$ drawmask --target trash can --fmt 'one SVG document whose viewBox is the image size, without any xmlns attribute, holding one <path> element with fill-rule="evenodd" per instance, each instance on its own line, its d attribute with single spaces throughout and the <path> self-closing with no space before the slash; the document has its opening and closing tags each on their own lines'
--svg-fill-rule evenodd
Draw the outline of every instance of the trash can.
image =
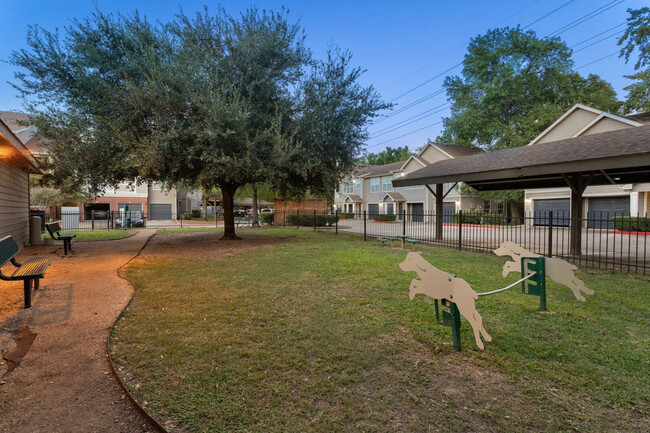
<svg viewBox="0 0 650 433">
<path fill-rule="evenodd" d="M 126 229 L 130 229 L 131 227 L 131 217 L 125 217 L 124 220 L 124 228 Z"/>
<path fill-rule="evenodd" d="M 40 216 L 30 216 L 30 245 L 41 245 L 41 227 L 42 221 Z"/>
</svg>

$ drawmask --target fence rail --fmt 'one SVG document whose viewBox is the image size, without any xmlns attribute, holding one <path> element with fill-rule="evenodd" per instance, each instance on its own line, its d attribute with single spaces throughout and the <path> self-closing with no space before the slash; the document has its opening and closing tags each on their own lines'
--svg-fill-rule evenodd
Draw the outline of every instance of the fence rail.
<svg viewBox="0 0 650 433">
<path fill-rule="evenodd" d="M 562 258 L 582 267 L 614 270 L 624 272 L 646 274 L 650 273 L 648 258 L 650 247 L 650 219 L 647 215 L 631 217 L 626 215 L 602 213 L 589 213 L 588 218 L 577 220 L 564 213 L 542 212 L 530 213 L 516 217 L 482 213 L 444 212 L 438 217 L 435 213 L 417 212 L 386 215 L 362 213 L 335 213 L 301 212 L 279 211 L 272 217 L 260 215 L 260 223 L 280 226 L 332 230 L 363 235 L 364 240 L 371 238 L 404 236 L 418 240 L 423 244 L 436 245 L 468 250 L 490 252 L 506 241 L 514 242 L 535 253 Z M 223 227 L 223 216 L 219 214 L 208 215 L 207 220 L 196 218 L 171 217 L 168 213 L 142 215 L 139 211 L 93 211 L 84 213 L 72 213 L 60 215 L 63 230 L 108 230 L 123 229 L 128 221 L 131 227 L 164 228 L 209 227 Z M 570 228 L 573 224 L 581 227 L 581 247 L 577 250 L 570 247 Z"/>
</svg>

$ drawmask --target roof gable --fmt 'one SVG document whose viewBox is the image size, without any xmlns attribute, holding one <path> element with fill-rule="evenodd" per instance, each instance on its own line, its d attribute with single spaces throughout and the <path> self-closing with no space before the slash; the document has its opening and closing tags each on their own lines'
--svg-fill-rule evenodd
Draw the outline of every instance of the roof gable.
<svg viewBox="0 0 650 433">
<path fill-rule="evenodd" d="M 632 127 L 643 126 L 641 123 L 581 104 L 577 104 L 572 107 L 539 135 L 528 144 L 531 145 L 538 143 L 548 142 L 567 139 L 582 135 L 595 125 L 601 122 L 600 127 L 596 129 L 597 133 Z M 601 123 L 605 119 L 606 123 Z"/>
</svg>

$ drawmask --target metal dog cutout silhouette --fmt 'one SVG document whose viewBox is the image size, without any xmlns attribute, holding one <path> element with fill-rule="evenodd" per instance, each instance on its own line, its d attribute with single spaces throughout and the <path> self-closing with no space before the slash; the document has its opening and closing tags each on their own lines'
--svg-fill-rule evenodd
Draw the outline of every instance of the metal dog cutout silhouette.
<svg viewBox="0 0 650 433">
<path fill-rule="evenodd" d="M 467 319 L 473 329 L 477 346 L 483 351 L 484 345 L 481 336 L 489 343 L 493 338 L 484 329 L 481 315 L 476 310 L 475 301 L 478 297 L 468 283 L 462 279 L 454 277 L 450 274 L 434 267 L 417 253 L 407 253 L 406 259 L 399 266 L 404 272 L 415 271 L 420 279 L 413 279 L 410 286 L 409 297 L 412 301 L 417 294 L 424 294 L 435 299 L 445 299 L 456 304 L 461 315 Z"/>
<path fill-rule="evenodd" d="M 554 282 L 569 287 L 577 299 L 584 302 L 586 299 L 580 292 L 590 295 L 595 294 L 595 291 L 586 287 L 583 281 L 576 277 L 574 273 L 577 267 L 559 258 L 545 258 L 545 267 L 546 275 L 551 278 Z M 509 272 L 521 272 L 521 257 L 538 257 L 541 256 L 525 249 L 513 242 L 506 241 L 502 243 L 500 247 L 493 251 L 495 254 L 501 256 L 510 256 L 513 260 L 505 263 L 503 269 L 502 275 L 505 277 Z"/>
</svg>

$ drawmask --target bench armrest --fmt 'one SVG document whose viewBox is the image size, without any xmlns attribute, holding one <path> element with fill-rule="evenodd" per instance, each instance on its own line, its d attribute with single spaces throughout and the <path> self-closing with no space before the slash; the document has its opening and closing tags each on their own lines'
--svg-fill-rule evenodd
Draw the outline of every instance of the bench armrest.
<svg viewBox="0 0 650 433">
<path fill-rule="evenodd" d="M 19 267 L 23 265 L 19 263 L 19 262 L 14 259 L 16 258 L 11 258 L 11 262 L 14 266 Z"/>
</svg>

